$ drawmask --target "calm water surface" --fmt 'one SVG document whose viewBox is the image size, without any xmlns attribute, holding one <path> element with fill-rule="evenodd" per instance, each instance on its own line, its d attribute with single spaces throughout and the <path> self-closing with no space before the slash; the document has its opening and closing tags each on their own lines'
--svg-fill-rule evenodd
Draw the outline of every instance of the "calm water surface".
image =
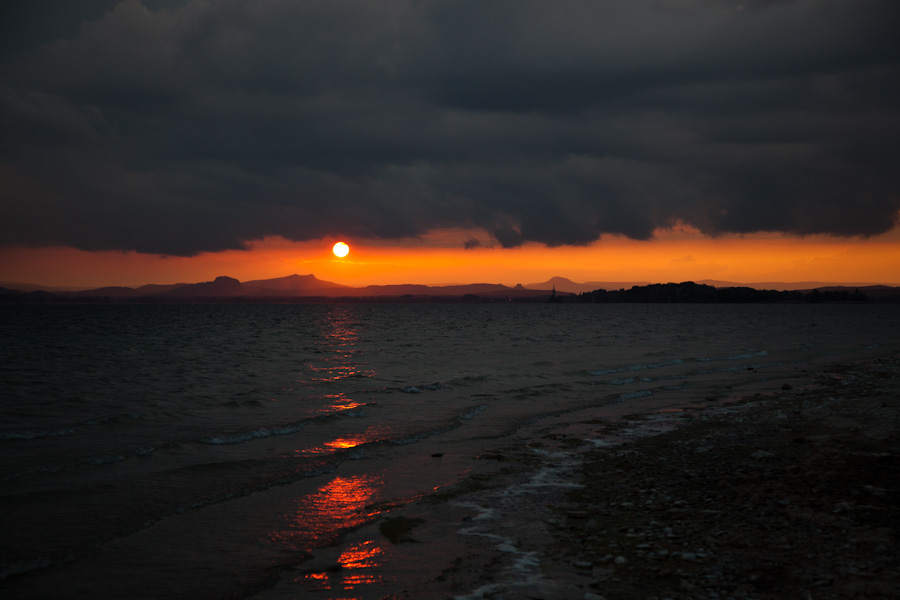
<svg viewBox="0 0 900 600">
<path fill-rule="evenodd" d="M 0 529 L 0 591 L 7 597 L 147 597 L 217 598 L 261 595 L 319 549 L 342 545 L 347 531 L 376 519 L 391 507 L 413 501 L 464 476 L 481 448 L 520 443 L 526 426 L 570 410 L 627 406 L 632 412 L 685 405 L 710 395 L 734 394 L 764 382 L 789 381 L 823 365 L 861 356 L 887 355 L 900 349 L 900 312 L 893 305 L 340 305 L 14 306 L 0 309 Z M 368 597 L 366 575 L 353 584 L 354 569 L 378 567 L 384 549 L 376 540 L 348 545 L 341 554 L 347 597 Z M 297 580 L 296 598 L 317 582 Z"/>
</svg>

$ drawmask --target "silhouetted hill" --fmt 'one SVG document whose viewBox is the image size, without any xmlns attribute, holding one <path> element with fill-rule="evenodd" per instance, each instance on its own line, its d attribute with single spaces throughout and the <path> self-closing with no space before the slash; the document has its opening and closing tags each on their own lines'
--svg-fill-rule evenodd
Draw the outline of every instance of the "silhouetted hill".
<svg viewBox="0 0 900 600">
<path fill-rule="evenodd" d="M 243 295 L 243 290 L 241 282 L 236 279 L 225 276 L 219 276 L 214 281 L 190 284 L 175 288 L 157 295 L 167 297 L 193 297 L 197 298 L 206 297 L 231 297 Z"/>
<path fill-rule="evenodd" d="M 321 280 L 312 275 L 300 275 L 294 274 L 284 277 L 271 279 L 250 281 L 242 283 L 245 294 L 251 296 L 276 296 L 280 297 L 289 296 L 323 296 L 340 295 L 344 290 L 353 289 L 348 286 Z"/>
<path fill-rule="evenodd" d="M 90 289 L 84 286 L 49 286 L 31 283 L 11 282 L 0 282 L 0 287 L 10 290 L 22 292 L 29 292 L 36 291 L 66 293 Z"/>
<path fill-rule="evenodd" d="M 142 286 L 138 288 L 133 288 L 121 286 L 112 286 L 79 291 L 55 292 L 68 297 L 97 297 L 120 298 L 139 298 L 156 296 L 188 286 L 193 284 L 179 283 L 168 285 L 157 285 L 151 284 Z"/>
<path fill-rule="evenodd" d="M 488 296 L 536 296 L 547 295 L 544 291 L 530 290 L 520 286 L 513 288 L 499 284 L 478 283 L 463 285 L 433 286 L 410 284 L 384 285 L 375 285 L 358 288 L 347 288 L 340 291 L 339 295 L 348 297 L 383 296 L 463 296 L 467 295 Z"/>
<path fill-rule="evenodd" d="M 190 284 L 182 283 L 177 283 L 175 284 L 169 284 L 165 285 L 155 284 L 149 284 L 138 287 L 136 290 L 139 296 L 151 296 L 166 293 Z"/>
<path fill-rule="evenodd" d="M 59 294 L 72 297 L 100 297 L 123 298 L 131 298 L 146 295 L 141 293 L 133 288 L 121 286 L 110 286 L 90 290 L 67 292 L 59 292 Z"/>
</svg>

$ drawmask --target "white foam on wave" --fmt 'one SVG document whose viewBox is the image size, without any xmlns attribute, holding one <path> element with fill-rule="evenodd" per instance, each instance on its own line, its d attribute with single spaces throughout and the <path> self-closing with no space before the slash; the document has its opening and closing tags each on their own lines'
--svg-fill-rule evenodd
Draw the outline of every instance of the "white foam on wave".
<svg viewBox="0 0 900 600">
<path fill-rule="evenodd" d="M 412 394 L 417 394 L 422 392 L 422 390 L 433 391 L 444 389 L 448 389 L 439 382 L 428 384 L 414 385 L 397 388 L 402 392 Z"/>
<path fill-rule="evenodd" d="M 478 514 L 469 520 L 473 525 L 459 530 L 460 535 L 475 536 L 492 541 L 496 550 L 512 557 L 511 563 L 504 571 L 504 576 L 495 578 L 495 582 L 481 586 L 468 594 L 454 597 L 458 600 L 466 600 L 490 597 L 499 597 L 503 592 L 515 590 L 536 590 L 553 584 L 544 578 L 541 569 L 543 555 L 539 552 L 520 549 L 518 540 L 497 532 L 502 525 L 502 513 L 497 509 L 469 502 L 459 502 L 458 506 L 476 510 Z M 551 453 L 536 448 L 534 452 L 546 458 L 550 464 L 536 472 L 525 482 L 505 489 L 492 495 L 505 505 L 509 501 L 508 510 L 515 510 L 522 497 L 542 493 L 551 487 L 563 489 L 584 486 L 572 483 L 571 471 L 579 464 L 577 459 L 566 453 Z"/>
<path fill-rule="evenodd" d="M 113 463 L 122 461 L 126 459 L 126 455 L 108 455 L 106 456 L 95 456 L 86 458 L 82 462 L 87 464 L 94 465 L 99 465 Z"/>
<path fill-rule="evenodd" d="M 552 487 L 561 488 L 579 489 L 584 487 L 584 485 L 573 482 L 573 476 L 571 471 L 576 464 L 570 461 L 551 466 L 547 466 L 539 470 L 526 482 L 520 485 L 523 490 Z M 565 455 L 557 455 L 564 460 L 569 457 Z M 507 492 L 515 490 L 517 488 L 510 488 Z"/>
<path fill-rule="evenodd" d="M 96 456 L 90 456 L 74 461 L 62 464 L 48 465 L 35 469 L 29 471 L 9 474 L 0 480 L 13 480 L 32 475 L 36 473 L 57 473 L 78 465 L 85 465 L 98 466 L 116 463 L 124 461 L 134 457 L 147 458 L 151 457 L 155 451 L 155 447 L 144 447 L 124 453 Z"/>
<path fill-rule="evenodd" d="M 506 570 L 517 579 L 528 579 L 541 567 L 541 555 L 537 551 L 526 552 L 519 549 L 514 539 L 488 531 L 478 525 L 464 528 L 458 532 L 462 535 L 473 536 L 483 538 L 495 542 L 495 547 L 498 551 L 514 556 L 512 562 Z M 457 600 L 466 600 L 493 597 L 513 586 L 521 586 L 523 581 L 513 581 L 509 583 L 492 583 L 484 585 L 463 596 L 453 596 Z M 495 510 L 477 505 L 473 503 L 461 503 L 457 505 L 481 511 L 479 515 L 470 519 L 474 521 L 485 521 L 495 519 Z"/>
<path fill-rule="evenodd" d="M 472 419 L 486 409 L 488 407 L 485 405 L 479 405 L 457 416 L 457 418 L 465 420 L 470 420 Z"/>
</svg>

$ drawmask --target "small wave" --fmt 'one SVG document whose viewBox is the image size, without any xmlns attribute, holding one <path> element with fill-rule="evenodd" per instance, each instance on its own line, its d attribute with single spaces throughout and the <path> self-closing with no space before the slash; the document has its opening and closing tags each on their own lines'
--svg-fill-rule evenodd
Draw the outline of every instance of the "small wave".
<svg viewBox="0 0 900 600">
<path fill-rule="evenodd" d="M 744 371 L 750 368 L 760 370 L 781 366 L 785 363 L 779 362 L 765 363 L 756 363 L 714 368 L 710 369 L 698 370 L 694 374 L 704 375 L 720 373 L 737 372 Z"/>
<path fill-rule="evenodd" d="M 130 413 L 128 414 L 123 414 L 109 415 L 90 420 L 85 422 L 86 425 L 98 425 L 110 422 L 116 422 L 122 420 L 139 420 L 144 417 L 139 413 Z"/>
<path fill-rule="evenodd" d="M 38 431 L 14 431 L 0 432 L 0 440 L 30 440 L 75 435 L 82 432 L 84 428 L 125 420 L 138 420 L 143 418 L 143 415 L 139 413 L 128 413 L 126 414 L 120 414 L 108 415 L 89 420 L 76 423 L 54 429 Z"/>
<path fill-rule="evenodd" d="M 106 464 L 123 461 L 127 458 L 126 455 L 118 455 L 94 456 L 83 459 L 81 462 L 92 465 L 99 465 Z"/>
<path fill-rule="evenodd" d="M 619 398 L 620 401 L 624 401 L 636 398 L 652 396 L 653 392 L 652 390 L 639 390 L 637 391 L 621 394 Z"/>
<path fill-rule="evenodd" d="M 274 436 L 289 435 L 299 432 L 312 421 L 321 422 L 327 422 L 334 419 L 351 418 L 363 418 L 367 416 L 364 407 L 375 403 L 368 403 L 316 416 L 310 419 L 275 427 L 260 427 L 250 430 L 238 431 L 202 438 L 198 442 L 213 445 L 227 445 L 243 443 L 258 439 L 262 439 Z"/>
<path fill-rule="evenodd" d="M 25 473 L 20 473 L 15 476 L 9 478 L 19 478 L 31 474 L 39 472 L 52 473 L 57 473 L 79 465 L 84 465 L 99 466 L 121 462 L 133 457 L 149 458 L 155 451 L 155 447 L 145 447 L 118 454 L 114 454 L 85 457 L 75 461 L 63 464 L 45 466 L 33 471 Z"/>
<path fill-rule="evenodd" d="M 488 375 L 469 375 L 459 378 L 455 379 L 450 382 L 453 384 L 460 385 L 464 385 L 472 383 L 482 383 L 490 381 L 492 378 Z"/>
<path fill-rule="evenodd" d="M 270 428 L 264 427 L 249 431 L 237 432 L 216 436 L 201 439 L 199 442 L 214 445 L 226 445 L 243 443 L 252 440 L 266 438 L 274 436 L 294 434 L 304 428 L 308 422 L 303 420 L 303 422 L 281 427 L 274 427 Z"/>
<path fill-rule="evenodd" d="M 601 382 L 611 385 L 616 385 L 616 386 L 633 384 L 637 380 L 633 377 L 628 377 L 626 378 L 608 380 Z"/>
<path fill-rule="evenodd" d="M 77 429 L 73 428 L 39 431 L 4 432 L 0 432 L 0 440 L 27 440 L 47 438 L 52 437 L 69 436 L 77 433 Z"/>
<path fill-rule="evenodd" d="M 463 425 L 462 421 L 466 421 L 472 419 L 486 409 L 487 405 L 478 405 L 458 415 L 453 423 L 415 434 L 400 438 L 383 440 L 382 442 L 389 445 L 409 445 L 430 437 L 448 432 L 458 428 Z"/>
<path fill-rule="evenodd" d="M 672 359 L 672 360 L 650 363 L 629 365 L 627 366 L 590 372 L 591 375 L 599 376 L 603 376 L 611 374 L 626 372 L 654 369 L 681 364 L 685 361 L 681 359 Z"/>
<path fill-rule="evenodd" d="M 39 559 L 31 562 L 16 563 L 9 566 L 0 572 L 0 581 L 14 575 L 19 575 L 33 571 L 49 567 L 57 563 L 48 559 Z"/>
<path fill-rule="evenodd" d="M 443 389 L 448 389 L 439 382 L 428 384 L 423 384 L 415 386 L 409 386 L 398 388 L 398 390 L 405 393 L 417 394 L 421 392 L 422 390 L 435 391 Z"/>
<path fill-rule="evenodd" d="M 403 446 L 413 444 L 424 439 L 450 431 L 456 428 L 458 424 L 456 425 L 447 426 L 416 434 L 414 434 L 406 437 L 384 440 L 384 444 L 395 446 Z"/>
<path fill-rule="evenodd" d="M 722 357 L 708 357 L 695 359 L 701 362 L 726 361 L 727 360 L 740 360 L 768 356 L 768 352 L 763 350 L 763 351 L 750 352 Z"/>
<path fill-rule="evenodd" d="M 349 460 L 363 460 L 366 456 L 365 450 L 360 446 L 347 450 L 345 458 Z"/>
<path fill-rule="evenodd" d="M 479 414 L 488 407 L 485 405 L 478 405 L 463 413 L 458 416 L 459 419 L 470 420 Z"/>
</svg>

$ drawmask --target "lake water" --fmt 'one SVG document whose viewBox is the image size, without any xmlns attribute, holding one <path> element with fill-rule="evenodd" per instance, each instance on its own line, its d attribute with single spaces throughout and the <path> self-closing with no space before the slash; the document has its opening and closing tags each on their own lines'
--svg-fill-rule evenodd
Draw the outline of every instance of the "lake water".
<svg viewBox="0 0 900 600">
<path fill-rule="evenodd" d="M 9 306 L 0 308 L 0 528 L 0 592 L 6 598 L 93 597 L 210 598 L 283 597 L 338 597 L 292 571 L 318 552 L 347 545 L 346 533 L 465 477 L 480 451 L 522 443 L 541 421 L 571 412 L 650 411 L 792 382 L 798 384 L 823 365 L 900 350 L 900 313 L 895 305 L 731 305 L 335 304 L 331 305 Z M 355 542 L 345 548 L 343 598 L 383 597 L 371 575 L 353 582 L 354 565 L 377 573 L 381 541 Z"/>
</svg>

